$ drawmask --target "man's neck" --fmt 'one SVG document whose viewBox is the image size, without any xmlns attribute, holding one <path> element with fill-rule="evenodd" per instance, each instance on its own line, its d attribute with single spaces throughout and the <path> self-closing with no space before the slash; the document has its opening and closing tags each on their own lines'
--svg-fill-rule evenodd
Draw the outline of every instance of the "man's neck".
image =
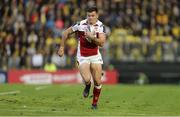
<svg viewBox="0 0 180 117">
<path fill-rule="evenodd" d="M 90 25 L 95 25 L 96 24 L 98 20 L 94 21 L 96 22 L 90 22 L 92 23 L 88 22 Z"/>
</svg>

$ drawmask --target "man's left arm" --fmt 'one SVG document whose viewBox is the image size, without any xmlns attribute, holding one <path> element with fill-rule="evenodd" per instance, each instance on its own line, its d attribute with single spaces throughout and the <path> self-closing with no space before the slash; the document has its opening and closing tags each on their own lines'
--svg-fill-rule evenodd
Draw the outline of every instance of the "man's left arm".
<svg viewBox="0 0 180 117">
<path fill-rule="evenodd" d="M 103 47 L 104 44 L 106 40 L 106 36 L 104 32 L 100 33 L 99 32 L 97 37 L 94 31 L 94 33 L 90 32 L 86 32 L 85 36 L 87 37 L 85 38 L 88 38 L 94 43 L 98 46 Z"/>
<path fill-rule="evenodd" d="M 103 47 L 106 40 L 106 38 L 105 33 L 99 33 L 97 38 L 95 35 L 94 38 L 90 39 L 92 40 L 92 42 L 101 47 Z"/>
</svg>

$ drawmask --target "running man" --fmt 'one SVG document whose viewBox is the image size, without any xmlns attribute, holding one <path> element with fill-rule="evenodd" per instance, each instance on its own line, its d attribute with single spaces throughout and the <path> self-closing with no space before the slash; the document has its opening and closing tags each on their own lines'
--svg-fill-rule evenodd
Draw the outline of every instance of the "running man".
<svg viewBox="0 0 180 117">
<path fill-rule="evenodd" d="M 64 54 L 64 51 L 65 41 L 68 37 L 70 35 L 73 33 L 76 33 L 77 35 L 78 42 L 77 57 L 77 61 L 79 65 L 79 70 L 82 77 L 84 81 L 85 85 L 84 92 L 83 90 L 83 95 L 86 99 L 89 95 L 89 93 L 91 85 L 91 76 L 95 84 L 94 85 L 93 94 L 92 109 L 97 109 L 97 105 L 99 97 L 101 90 L 102 85 L 101 81 L 102 73 L 102 67 L 103 61 L 101 55 L 99 51 L 99 47 L 103 47 L 104 44 L 106 40 L 105 30 L 104 26 L 102 22 L 98 20 L 98 10 L 96 6 L 92 6 L 87 9 L 87 19 L 85 19 L 79 22 L 65 30 L 62 36 L 62 39 L 59 50 L 58 49 L 58 54 L 61 58 Z"/>
</svg>

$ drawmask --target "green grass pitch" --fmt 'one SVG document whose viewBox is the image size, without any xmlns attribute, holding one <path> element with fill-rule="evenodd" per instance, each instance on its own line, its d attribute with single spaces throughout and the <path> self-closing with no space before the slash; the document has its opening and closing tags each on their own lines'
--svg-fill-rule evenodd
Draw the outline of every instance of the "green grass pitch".
<svg viewBox="0 0 180 117">
<path fill-rule="evenodd" d="M 71 116 L 75 115 L 78 116 L 82 115 L 87 116 L 91 115 L 98 116 L 129 116 L 134 115 L 141 116 L 164 116 L 168 115 L 169 116 L 180 115 L 180 86 L 176 85 L 147 85 L 143 86 L 131 85 L 103 85 L 102 90 L 101 96 L 99 102 L 99 106 L 98 110 L 90 110 L 92 98 L 90 97 L 85 100 L 82 96 L 83 84 L 73 85 L 60 84 L 52 85 L 22 85 L 18 84 L 14 85 L 5 84 L 0 86 L 0 116 L 12 116 L 10 115 L 19 116 L 33 116 L 31 115 L 38 116 Z"/>
</svg>

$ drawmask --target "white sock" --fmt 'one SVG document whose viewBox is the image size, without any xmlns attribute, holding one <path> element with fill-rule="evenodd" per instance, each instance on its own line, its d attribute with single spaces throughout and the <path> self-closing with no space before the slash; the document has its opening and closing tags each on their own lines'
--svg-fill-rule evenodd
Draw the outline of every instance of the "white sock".
<svg viewBox="0 0 180 117">
<path fill-rule="evenodd" d="M 97 89 L 101 89 L 102 85 L 102 84 L 98 86 L 95 85 L 94 87 Z"/>
</svg>

